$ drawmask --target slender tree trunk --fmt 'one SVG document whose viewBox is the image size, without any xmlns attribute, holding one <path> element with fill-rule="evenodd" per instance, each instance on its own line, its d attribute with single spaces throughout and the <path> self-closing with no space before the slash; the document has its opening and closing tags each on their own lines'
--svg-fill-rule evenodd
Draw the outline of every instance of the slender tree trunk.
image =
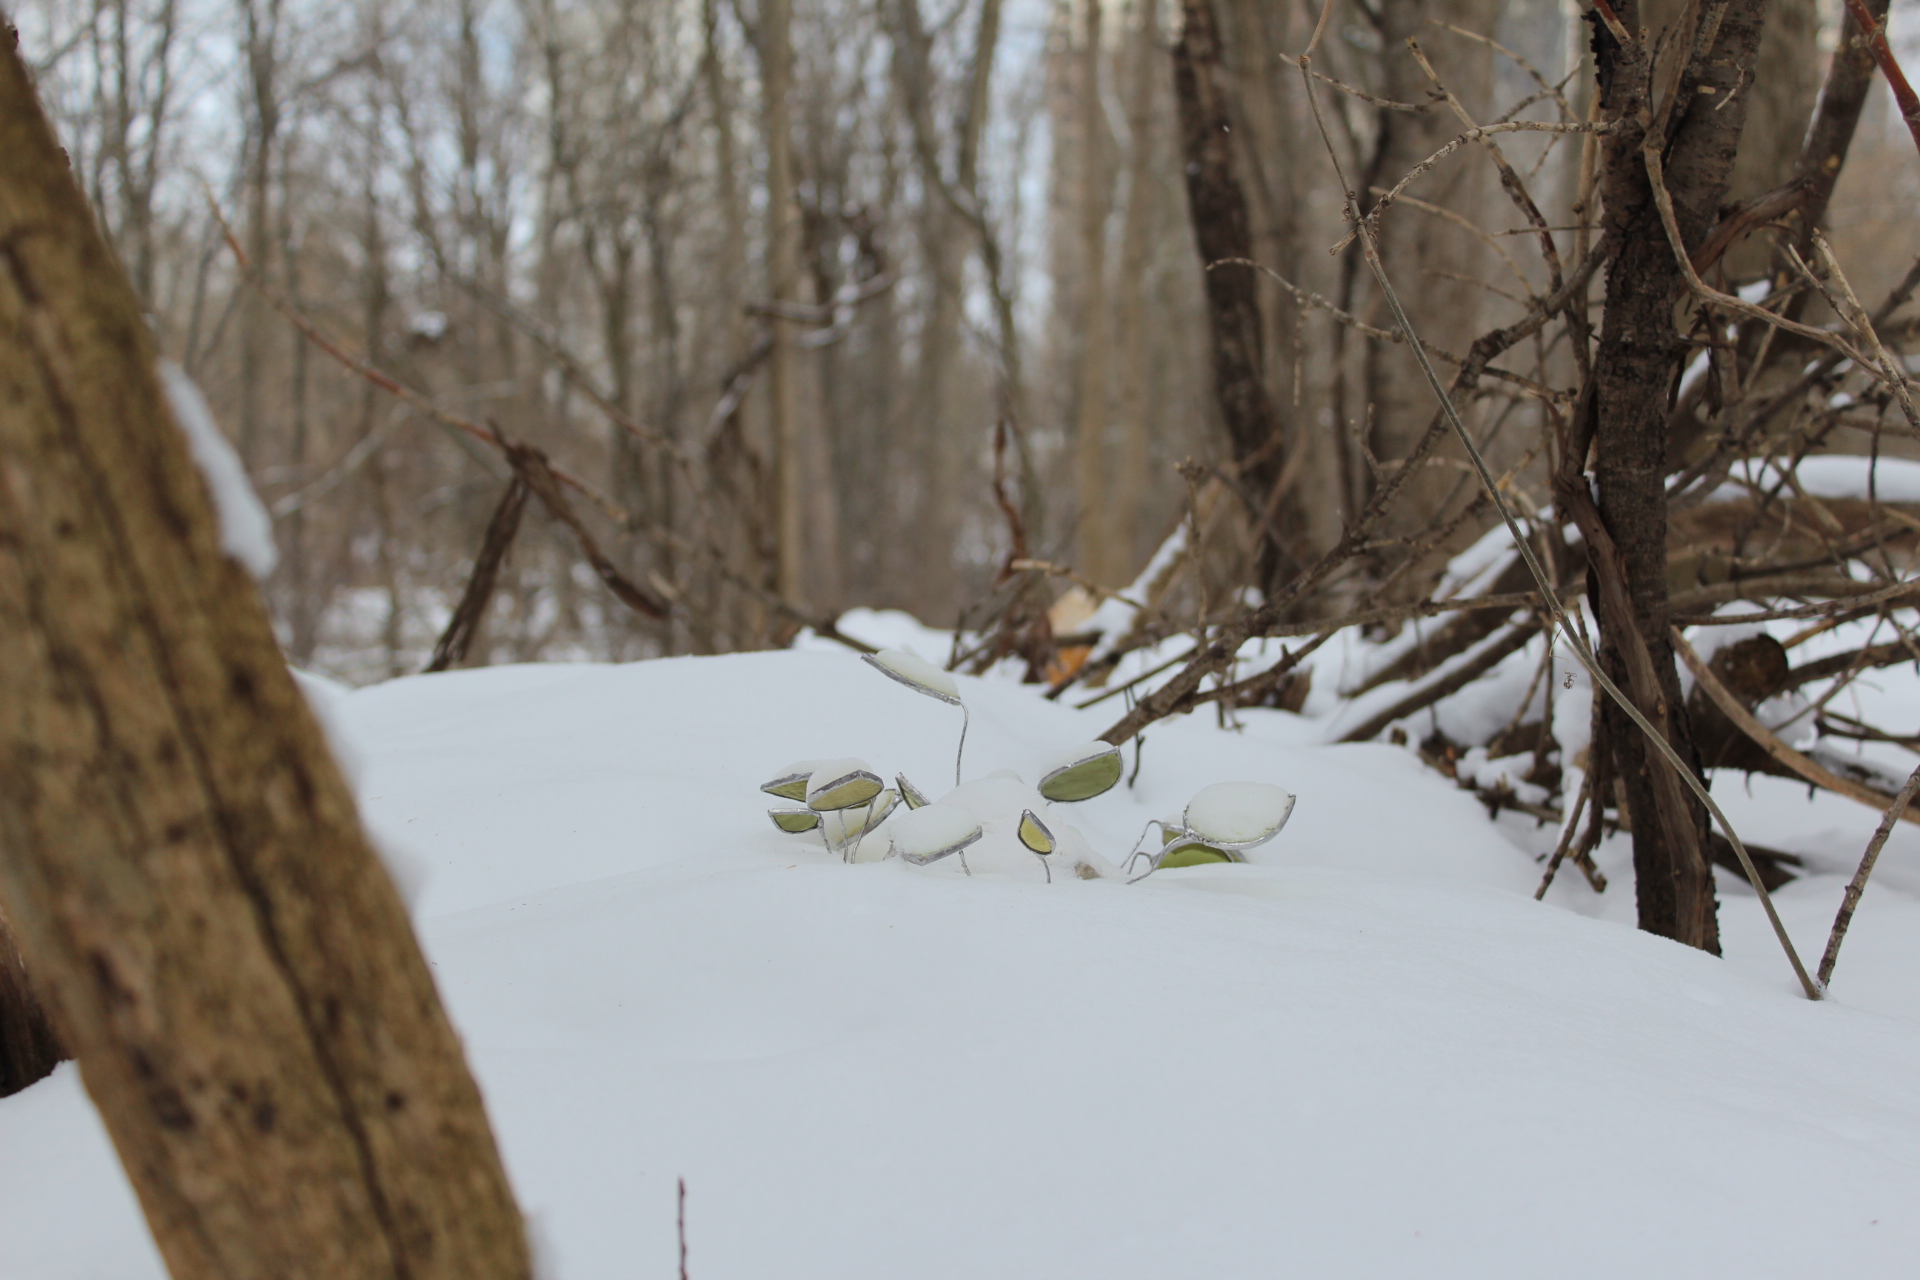
<svg viewBox="0 0 1920 1280">
<path fill-rule="evenodd" d="M 222 550 L 206 488 L 161 397 L 154 343 L 36 104 L 25 67 L 10 48 L 0 64 L 0 404 L 0 662 L 9 690 L 0 703 L 0 902 L 120 1156 L 173 1276 L 525 1280 L 531 1271 L 524 1235 L 477 1092 L 393 885 L 361 830 L 351 795 L 278 649 L 254 583 Z"/>
<path fill-rule="evenodd" d="M 1127 103 L 1131 153 L 1128 158 L 1127 204 L 1122 228 L 1115 311 L 1115 347 L 1119 363 L 1116 419 L 1118 435 L 1109 505 L 1117 582 L 1130 581 L 1146 551 L 1141 534 L 1145 513 L 1151 428 L 1148 418 L 1148 383 L 1152 361 L 1146 315 L 1151 273 L 1152 237 L 1160 222 L 1159 148 L 1161 64 L 1159 0 L 1141 0 L 1131 46 Z"/>
<path fill-rule="evenodd" d="M 1106 234 L 1111 192 L 1107 119 L 1101 97 L 1103 3 L 1086 0 L 1076 76 L 1079 180 L 1075 197 L 1080 271 L 1077 385 L 1074 396 L 1075 491 L 1078 519 L 1076 538 L 1082 570 L 1095 581 L 1120 584 L 1127 567 L 1118 562 L 1108 520 L 1112 503 L 1107 481 L 1108 353 L 1111 326 L 1108 315 Z"/>
<path fill-rule="evenodd" d="M 1641 150 L 1643 132 L 1631 128 L 1607 137 L 1602 182 L 1605 224 L 1619 236 L 1620 250 L 1608 267 L 1605 312 L 1596 359 L 1594 459 L 1600 515 L 1618 558 L 1594 554 L 1595 574 L 1622 576 L 1625 592 L 1600 589 L 1601 656 L 1615 680 L 1633 693 L 1640 709 L 1688 758 L 1691 742 L 1667 630 L 1666 468 L 1668 408 L 1686 351 L 1674 318 L 1684 281 L 1656 207 Z M 1718 932 L 1704 810 L 1646 745 L 1639 729 L 1609 703 L 1606 728 L 1631 812 L 1640 928 L 1718 953 Z M 1767 0 L 1715 0 L 1700 6 L 1701 22 L 1718 21 L 1712 44 L 1684 68 L 1663 161 L 1681 235 L 1689 252 L 1705 238 L 1724 198 L 1744 125 L 1747 96 L 1734 91 L 1751 81 Z M 1644 51 L 1622 50 L 1603 29 L 1596 37 L 1602 110 L 1607 119 L 1633 121 L 1659 105 L 1646 100 Z M 1643 645 L 1658 689 L 1632 679 Z M 1638 28 L 1636 8 L 1630 2 L 1617 10 L 1628 31 Z M 1692 32 L 1681 32 L 1676 47 L 1689 49 Z"/>
<path fill-rule="evenodd" d="M 1492 77 L 1487 48 L 1433 29 L 1432 22 L 1451 22 L 1467 30 L 1491 35 L 1500 6 L 1490 0 L 1382 0 L 1379 8 L 1381 85 L 1387 99 L 1428 105 L 1423 114 L 1381 109 L 1376 149 L 1359 196 L 1366 209 L 1458 131 L 1458 122 L 1445 108 L 1432 104 L 1432 85 L 1406 45 L 1416 39 L 1452 88 L 1476 111 Z M 1384 213 L 1379 226 L 1379 252 L 1420 333 L 1476 333 L 1489 296 L 1476 281 L 1488 256 L 1476 234 L 1423 210 L 1403 204 Z M 1408 457 L 1424 434 L 1432 415 L 1432 402 L 1415 359 L 1403 345 L 1369 339 L 1365 351 L 1365 413 L 1370 421 L 1369 446 L 1379 462 L 1390 464 Z M 1492 168 L 1477 158 L 1440 165 L 1416 182 L 1410 193 L 1479 223 L 1487 210 L 1485 176 Z M 1407 535 L 1429 526 L 1460 477 L 1452 467 L 1429 465 L 1410 480 L 1400 501 L 1384 522 L 1390 534 Z M 1366 273 L 1360 270 L 1362 310 L 1374 323 L 1391 329 L 1391 317 Z M 1431 583 L 1431 575 L 1408 574 L 1395 594 L 1417 599 Z M 1450 440 L 1437 452 L 1465 460 Z M 1431 570 L 1436 574 L 1445 557 L 1434 557 Z M 1478 531 L 1468 527 L 1461 536 L 1470 539 Z"/>
<path fill-rule="evenodd" d="M 1236 169 L 1222 53 L 1211 0 L 1182 0 L 1183 25 L 1173 58 L 1191 220 L 1203 270 L 1212 345 L 1214 392 L 1241 477 L 1258 502 L 1267 503 L 1285 466 L 1286 456 L 1279 417 L 1263 372 L 1265 348 L 1255 271 L 1243 265 L 1213 265 L 1253 256 L 1245 193 Z M 1262 585 L 1270 589 L 1291 576 L 1305 547 L 1298 507 L 1283 503 L 1275 514 L 1287 545 L 1263 538 L 1259 574 Z"/>
<path fill-rule="evenodd" d="M 658 172 L 650 176 L 645 217 L 648 242 L 650 336 L 654 359 L 652 416 L 656 428 L 671 440 L 679 440 L 685 395 L 681 364 L 681 332 L 674 271 L 673 230 L 661 207 L 672 180 L 670 164 L 663 158 Z M 656 467 L 657 477 L 652 505 L 663 528 L 675 532 L 680 515 L 677 497 L 684 478 L 664 457 Z M 655 552 L 661 576 L 670 583 L 677 582 L 680 573 L 674 542 L 662 539 Z M 659 623 L 666 654 L 679 651 L 677 622 L 670 618 Z"/>
<path fill-rule="evenodd" d="M 800 287 L 795 200 L 796 196 L 789 99 L 792 81 L 791 0 L 766 0 L 761 11 L 759 36 L 762 71 L 762 125 L 768 161 L 766 224 L 768 287 L 772 302 L 797 301 Z M 769 359 L 768 390 L 774 453 L 778 592 L 791 602 L 802 600 L 805 584 L 805 462 L 796 383 L 798 372 L 793 330 L 789 324 L 775 319 L 772 323 L 773 345 Z"/>
<path fill-rule="evenodd" d="M 1822 66 L 1815 51 L 1819 22 L 1816 0 L 1772 0 L 1750 81 L 1740 92 L 1747 101 L 1747 118 L 1726 193 L 1729 200 L 1744 200 L 1781 185 L 1792 175 L 1820 87 Z M 1722 259 L 1730 278 L 1743 281 L 1768 273 L 1771 245 L 1767 235 L 1746 238 Z M 1688 0 L 1640 0 L 1640 22 L 1656 35 L 1685 21 Z"/>
<path fill-rule="evenodd" d="M 245 183 L 247 251 L 255 271 L 267 275 L 272 237 L 272 166 L 281 120 L 278 41 L 281 0 L 242 0 L 245 31 L 250 142 Z M 245 289 L 242 300 L 239 451 L 249 467 L 255 464 L 263 444 L 268 345 L 274 331 L 272 311 L 257 290 Z"/>
</svg>

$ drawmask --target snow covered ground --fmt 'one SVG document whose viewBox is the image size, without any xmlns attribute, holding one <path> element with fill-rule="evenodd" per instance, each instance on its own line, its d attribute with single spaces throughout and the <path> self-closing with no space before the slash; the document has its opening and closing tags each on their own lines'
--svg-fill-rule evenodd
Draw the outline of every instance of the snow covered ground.
<svg viewBox="0 0 1920 1280">
<path fill-rule="evenodd" d="M 424 942 L 472 1060 L 551 1278 L 589 1280 L 675 1275 L 675 1180 L 686 1178 L 690 1273 L 699 1280 L 1261 1277 L 1911 1277 L 1920 1254 L 1920 829 L 1897 831 L 1843 954 L 1830 1002 L 1804 1001 L 1745 887 L 1722 881 L 1726 961 L 1635 932 L 1624 846 L 1600 851 L 1615 886 L 1597 897 L 1569 868 L 1543 905 L 1530 898 L 1551 833 L 1511 813 L 1492 823 L 1472 797 L 1388 745 L 1328 746 L 1317 720 L 1257 710 L 1233 733 L 1204 714 L 1148 731 L 1136 785 L 1042 815 L 1117 863 L 1147 819 L 1172 815 L 1205 783 L 1275 781 L 1300 795 L 1291 824 L 1247 866 L 1162 872 L 1140 883 L 960 873 L 955 863 L 842 865 L 809 839 L 775 832 L 756 787 L 792 759 L 858 755 L 938 796 L 950 778 L 958 712 L 881 677 L 842 649 L 800 651 L 632 664 L 510 667 L 414 678 L 324 695 L 354 758 L 366 817 L 399 866 L 421 872 L 415 907 Z M 163 1269 L 72 1067 L 0 1105 L 0 1277 L 13 1280 L 149 1280 Z M 1811 964 L 1875 814 L 1771 779 L 1721 781 L 1731 817 L 1755 840 L 1813 856 L 1816 872 L 1780 894 L 1781 908 Z M 1009 767 L 1033 783 L 1040 762 L 1106 728 L 1115 704 L 1080 712 L 1005 681 L 961 679 L 972 714 L 967 777 Z M 945 658 L 930 631 L 912 638 L 925 657 Z"/>
</svg>

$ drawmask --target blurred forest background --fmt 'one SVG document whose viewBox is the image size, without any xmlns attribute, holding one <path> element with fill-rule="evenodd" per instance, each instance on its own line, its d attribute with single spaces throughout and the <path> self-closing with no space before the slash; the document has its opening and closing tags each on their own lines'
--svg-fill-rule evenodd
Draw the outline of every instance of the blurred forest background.
<svg viewBox="0 0 1920 1280">
<path fill-rule="evenodd" d="M 273 515 L 281 560 L 267 592 L 291 660 L 359 682 L 422 668 L 461 596 L 513 471 L 471 428 L 537 447 L 572 485 L 574 515 L 602 558 L 659 616 L 622 605 L 561 522 L 529 514 L 465 662 L 636 656 L 763 647 L 851 606 L 897 607 L 947 627 L 1017 579 L 1044 606 L 1074 582 L 1124 588 L 1182 520 L 1203 531 L 1209 568 L 1184 588 L 1226 600 L 1322 553 L 1428 424 L 1433 402 L 1350 243 L 1339 186 L 1291 58 L 1308 45 L 1322 8 L 1305 0 L 1212 0 L 1221 87 L 1252 257 L 1297 288 L 1252 272 L 1272 447 L 1251 458 L 1220 408 L 1173 57 L 1189 0 L 16 0 L 12 13 L 47 106 L 168 352 L 202 385 Z M 1594 94 L 1587 22 L 1564 0 L 1349 0 L 1335 5 L 1315 62 L 1331 144 L 1366 205 L 1462 129 L 1406 46 L 1412 36 L 1473 119 L 1588 120 Z M 1484 151 L 1466 147 L 1423 175 L 1380 226 L 1381 253 L 1430 343 L 1457 351 L 1542 293 L 1548 274 Z M 1791 172 L 1839 26 L 1837 2 L 1773 0 L 1730 200 L 1774 188 Z M 1916 247 L 1912 146 L 1877 81 L 1826 222 L 1863 294 L 1901 276 Z M 1459 460 L 1439 451 L 1386 524 L 1387 537 L 1440 527 L 1398 594 L 1412 599 L 1494 519 Z M 1515 133 L 1500 140 L 1574 262 L 1592 205 L 1591 135 Z M 1547 502 L 1540 442 L 1557 402 L 1504 380 L 1470 400 L 1470 420 L 1532 508 Z M 1578 384 L 1566 342 L 1536 336 L 1521 382 Z M 1330 617 L 1365 595 L 1366 573 L 1345 576 L 1296 612 Z M 1729 286 L 1767 276 L 1767 248 L 1750 242 L 1725 262 Z M 402 399 L 315 344 L 315 334 L 415 394 Z M 1866 453 L 1868 431 L 1839 422 L 1818 447 Z M 1085 587 L 1052 629 L 1072 631 L 1099 593 Z M 1680 19 L 1678 0 L 1640 6 L 1650 29 Z"/>
</svg>

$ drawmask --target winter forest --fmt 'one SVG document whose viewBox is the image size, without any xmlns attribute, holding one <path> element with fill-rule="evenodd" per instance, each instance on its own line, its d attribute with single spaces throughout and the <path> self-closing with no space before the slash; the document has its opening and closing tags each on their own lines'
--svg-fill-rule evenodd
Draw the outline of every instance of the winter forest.
<svg viewBox="0 0 1920 1280">
<path fill-rule="evenodd" d="M 577 1280 L 661 1276 L 1911 1276 L 1920 1256 L 1920 741 L 1920 93 L 1920 5 L 1837 0 L 0 0 L 11 34 L 0 77 L 0 1275 L 31 1280 L 212 1275 Z"/>
</svg>

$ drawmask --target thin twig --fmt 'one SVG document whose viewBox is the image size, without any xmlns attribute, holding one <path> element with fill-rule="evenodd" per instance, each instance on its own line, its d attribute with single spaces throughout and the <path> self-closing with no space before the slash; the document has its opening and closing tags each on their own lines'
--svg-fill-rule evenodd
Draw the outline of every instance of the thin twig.
<svg viewBox="0 0 1920 1280">
<path fill-rule="evenodd" d="M 1616 122 L 1566 122 L 1509 121 L 1470 129 L 1451 140 L 1408 172 L 1363 218 L 1369 227 L 1377 227 L 1380 216 L 1397 200 L 1407 187 L 1441 160 L 1467 145 L 1501 133 L 1520 132 L 1539 132 L 1559 134 L 1605 134 L 1619 131 L 1623 126 Z M 1359 232 L 1357 226 L 1332 247 L 1329 252 L 1336 256 L 1354 241 Z"/>
<path fill-rule="evenodd" d="M 1337 741 L 1343 743 L 1366 742 L 1395 722 L 1421 711 L 1478 679 L 1514 653 L 1525 647 L 1540 630 L 1538 620 L 1529 619 L 1510 628 L 1507 634 L 1484 648 L 1470 659 L 1443 673 L 1438 679 L 1415 690 L 1342 735 Z"/>
<path fill-rule="evenodd" d="M 1920 767 L 1916 767 L 1885 813 L 1866 849 L 1855 873 L 1847 886 L 1819 967 L 1818 980 L 1824 989 L 1830 981 L 1840 947 L 1878 857 L 1896 822 L 1905 815 L 1916 791 L 1920 791 Z"/>
<path fill-rule="evenodd" d="M 1920 98 L 1908 82 L 1886 39 L 1885 31 L 1860 0 L 1845 0 L 1847 8 L 1855 21 L 1867 35 L 1868 47 L 1886 79 L 1899 107 L 1902 117 L 1915 141 L 1916 148 L 1920 150 Z"/>
<path fill-rule="evenodd" d="M 1114 599 L 1137 610 L 1146 608 L 1142 604 L 1129 598 L 1122 593 L 1103 586 L 1085 577 L 1070 567 L 1045 560 L 1024 558 L 1011 561 L 1007 566 L 1010 570 L 1034 572 L 1064 578 L 1099 600 Z"/>
<path fill-rule="evenodd" d="M 1592 789 L 1592 777 L 1590 773 L 1583 776 L 1571 817 L 1567 820 L 1560 839 L 1548 863 L 1542 880 L 1534 896 L 1536 900 L 1543 900 L 1554 879 L 1561 864 L 1567 856 L 1576 839 L 1580 837 L 1580 821 Z"/>
</svg>

